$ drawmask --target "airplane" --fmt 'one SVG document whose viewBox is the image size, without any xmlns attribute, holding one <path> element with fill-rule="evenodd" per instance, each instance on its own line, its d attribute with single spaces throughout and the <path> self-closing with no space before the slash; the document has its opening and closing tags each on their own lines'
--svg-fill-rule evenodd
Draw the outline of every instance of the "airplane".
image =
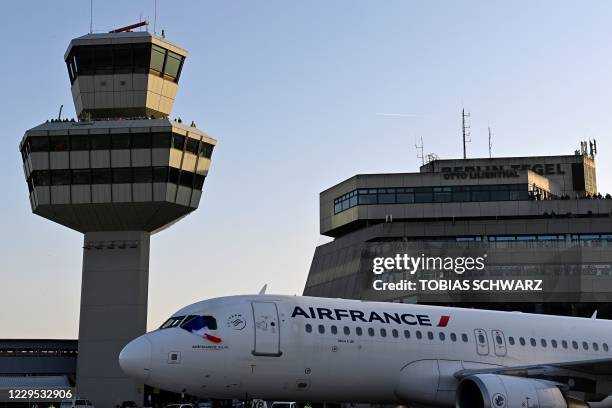
<svg viewBox="0 0 612 408">
<path fill-rule="evenodd" d="M 612 408 L 612 322 L 594 318 L 580 318 L 408 304 L 295 296 L 258 294 L 223 297 L 202 301 L 185 307 L 175 313 L 159 328 L 129 342 L 119 355 L 119 363 L 125 374 L 153 387 L 200 397 L 225 399 L 400 404 L 417 407 L 496 408 Z"/>
</svg>

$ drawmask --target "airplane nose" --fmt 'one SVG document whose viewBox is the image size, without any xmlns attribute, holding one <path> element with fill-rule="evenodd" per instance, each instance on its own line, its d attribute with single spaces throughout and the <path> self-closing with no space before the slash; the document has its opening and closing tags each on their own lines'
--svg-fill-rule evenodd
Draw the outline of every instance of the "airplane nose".
<svg viewBox="0 0 612 408">
<path fill-rule="evenodd" d="M 151 352 L 152 348 L 151 343 L 145 336 L 140 336 L 127 344 L 120 353 L 119 358 L 119 364 L 124 373 L 132 377 L 145 381 L 149 376 L 151 365 Z"/>
</svg>

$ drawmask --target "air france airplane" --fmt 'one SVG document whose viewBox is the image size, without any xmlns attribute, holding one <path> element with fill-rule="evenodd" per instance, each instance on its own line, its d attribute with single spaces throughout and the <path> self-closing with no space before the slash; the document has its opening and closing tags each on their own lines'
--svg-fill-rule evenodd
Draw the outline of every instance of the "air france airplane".
<svg viewBox="0 0 612 408">
<path fill-rule="evenodd" d="M 361 402 L 387 404 L 404 404 L 417 407 L 496 408 L 527 408 L 612 407 L 612 356 L 612 322 L 603 320 L 392 303 L 261 294 L 218 298 L 196 303 L 179 310 L 159 328 L 132 341 L 120 352 L 119 363 L 126 374 L 151 386 L 201 397 L 229 399 L 254 399 L 323 402 Z"/>
</svg>

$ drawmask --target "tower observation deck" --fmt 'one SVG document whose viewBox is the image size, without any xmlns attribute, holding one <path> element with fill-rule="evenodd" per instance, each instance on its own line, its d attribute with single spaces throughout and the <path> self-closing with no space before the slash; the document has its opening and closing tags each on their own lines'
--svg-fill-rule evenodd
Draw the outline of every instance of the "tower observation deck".
<svg viewBox="0 0 612 408">
<path fill-rule="evenodd" d="M 97 408 L 109 408 L 127 400 L 143 403 L 144 387 L 125 376 L 118 365 L 118 355 L 125 343 L 146 332 L 150 236 L 197 209 L 216 141 L 201 130 L 169 119 L 187 52 L 164 39 L 146 32 L 114 32 L 102 34 L 90 34 L 71 40 L 65 56 L 78 121 L 50 121 L 26 131 L 20 145 L 31 208 L 34 213 L 84 234 L 82 281 L 77 370 L 77 391 L 80 397 L 91 399 Z"/>
</svg>

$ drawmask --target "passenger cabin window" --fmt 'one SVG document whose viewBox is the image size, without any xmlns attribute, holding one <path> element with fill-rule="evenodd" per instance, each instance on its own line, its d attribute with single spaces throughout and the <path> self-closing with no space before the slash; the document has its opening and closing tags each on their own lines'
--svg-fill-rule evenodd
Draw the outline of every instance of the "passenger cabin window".
<svg viewBox="0 0 612 408">
<path fill-rule="evenodd" d="M 399 336 L 398 330 L 397 329 L 393 329 L 392 331 L 392 335 L 394 338 L 398 338 Z"/>
<path fill-rule="evenodd" d="M 416 333 L 416 338 L 418 339 L 422 339 L 422 332 L 419 330 L 417 330 Z"/>
<path fill-rule="evenodd" d="M 445 339 L 445 334 L 442 332 L 440 332 L 439 335 L 439 339 L 442 341 L 446 340 Z"/>
<path fill-rule="evenodd" d="M 360 327 L 356 327 L 355 331 L 358 336 L 362 336 L 363 332 L 362 328 Z"/>
<path fill-rule="evenodd" d="M 556 340 L 554 339 L 552 340 L 551 341 L 551 345 L 553 348 L 557 348 L 558 346 L 558 344 Z"/>
<path fill-rule="evenodd" d="M 522 337 L 520 337 L 519 340 L 521 346 L 525 346 L 526 343 L 524 338 Z"/>
<path fill-rule="evenodd" d="M 348 326 L 344 326 L 343 330 L 345 335 L 350 335 L 350 328 Z"/>
<path fill-rule="evenodd" d="M 387 335 L 386 329 L 382 328 L 381 327 L 380 332 L 381 337 L 386 337 Z"/>
<path fill-rule="evenodd" d="M 461 336 L 463 342 L 466 343 L 468 342 L 468 335 L 464 333 Z"/>
<path fill-rule="evenodd" d="M 332 325 L 331 328 L 331 333 L 335 335 L 335 333 L 336 335 L 338 331 L 336 326 L 334 325 Z"/>
<path fill-rule="evenodd" d="M 431 340 L 433 340 L 434 336 L 433 332 L 429 331 L 427 335 L 428 335 L 428 339 Z"/>
<path fill-rule="evenodd" d="M 572 346 L 576 351 L 578 348 L 578 343 L 576 341 L 572 341 Z"/>
<path fill-rule="evenodd" d="M 217 323 L 215 318 L 211 316 L 203 315 L 189 315 L 180 326 L 183 329 L 191 333 L 203 336 L 207 330 L 217 330 Z"/>
<path fill-rule="evenodd" d="M 610 351 L 609 350 L 609 345 L 608 347 L 607 343 L 603 343 L 603 350 L 606 352 Z"/>
<path fill-rule="evenodd" d="M 547 343 L 545 339 L 541 339 L 541 346 L 543 347 L 547 347 Z"/>
<path fill-rule="evenodd" d="M 509 342 L 510 345 L 514 345 L 515 344 L 515 340 L 514 337 L 511 336 L 508 338 Z"/>
<path fill-rule="evenodd" d="M 566 349 L 568 348 L 568 344 L 566 340 L 562 340 L 562 346 L 565 350 Z"/>
<path fill-rule="evenodd" d="M 404 337 L 407 339 L 411 338 L 410 337 L 410 331 L 408 330 L 404 330 Z"/>
<path fill-rule="evenodd" d="M 325 327 L 323 325 L 319 325 L 318 327 L 318 331 L 320 334 L 324 334 L 325 332 Z"/>
<path fill-rule="evenodd" d="M 535 339 L 534 338 L 530 338 L 530 343 L 532 347 L 535 347 L 536 345 L 537 344 Z"/>
<path fill-rule="evenodd" d="M 589 349 L 588 343 L 586 342 L 582 342 L 583 349 L 585 350 L 585 351 Z"/>
<path fill-rule="evenodd" d="M 598 351 L 599 349 L 599 348 L 598 344 L 594 342 L 593 345 L 592 343 L 593 349 L 594 351 Z"/>
<path fill-rule="evenodd" d="M 451 341 L 455 342 L 457 341 L 457 337 L 455 333 L 451 333 L 450 337 Z"/>
<path fill-rule="evenodd" d="M 312 332 L 312 328 L 311 324 L 306 324 L 305 327 L 305 329 L 307 333 L 311 333 Z"/>
<path fill-rule="evenodd" d="M 165 329 L 170 328 L 177 327 L 184 318 L 186 316 L 175 316 L 177 317 L 172 317 L 170 318 L 160 326 L 160 329 Z"/>
<path fill-rule="evenodd" d="M 372 337 L 373 337 L 375 333 L 373 328 L 369 327 L 371 328 L 368 328 L 368 335 Z"/>
</svg>

